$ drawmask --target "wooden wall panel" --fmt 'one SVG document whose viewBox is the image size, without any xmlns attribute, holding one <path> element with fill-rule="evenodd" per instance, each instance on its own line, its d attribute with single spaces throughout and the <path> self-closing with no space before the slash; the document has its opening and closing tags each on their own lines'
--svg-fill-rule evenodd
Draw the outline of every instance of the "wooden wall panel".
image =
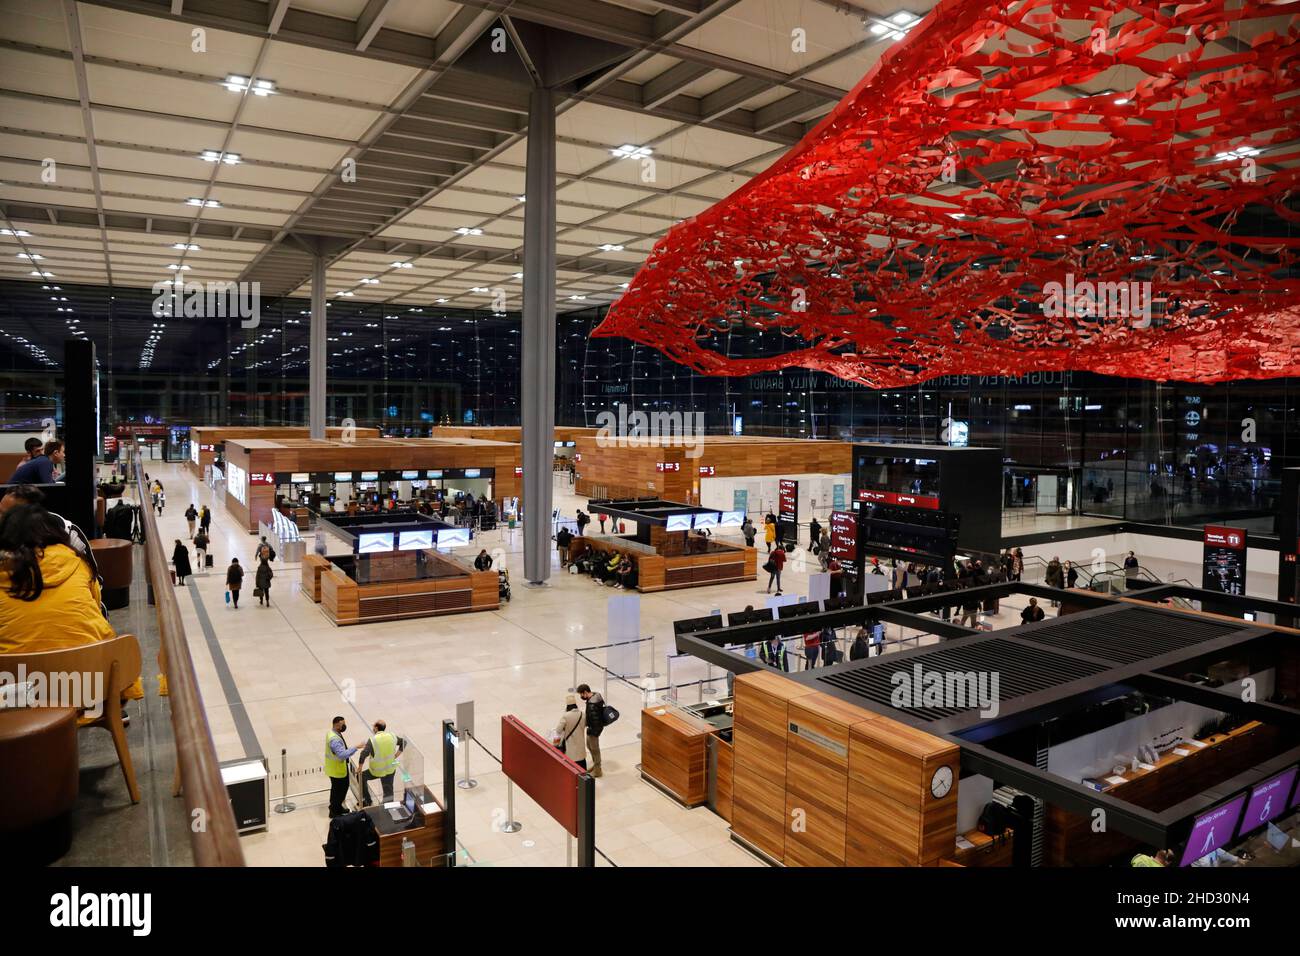
<svg viewBox="0 0 1300 956">
<path fill-rule="evenodd" d="M 849 826 L 846 860 L 850 865 L 930 865 L 953 854 L 955 846 L 959 756 L 958 748 L 947 741 L 885 717 L 853 726 L 850 737 L 849 778 Z M 929 786 L 934 773 L 940 766 L 948 766 L 953 772 L 953 786 L 942 799 L 934 799 Z M 879 860 L 899 860 L 898 864 L 881 864 Z"/>
<path fill-rule="evenodd" d="M 592 497 L 628 497 L 657 495 L 667 500 L 691 503 L 698 502 L 701 470 L 715 477 L 733 477 L 816 473 L 843 474 L 851 472 L 852 444 L 835 441 L 706 436 L 697 448 L 644 446 L 633 443 L 621 447 L 594 436 L 576 439 L 575 452 L 581 457 L 575 464 L 578 477 L 575 490 L 580 495 Z M 676 470 L 658 470 L 658 463 L 676 466 Z M 699 451 L 699 457 L 689 457 L 691 451 Z"/>
<path fill-rule="evenodd" d="M 327 559 L 317 554 L 313 553 L 304 555 L 301 567 L 301 586 L 304 593 L 315 603 L 321 603 L 321 575 L 332 566 Z"/>
<path fill-rule="evenodd" d="M 816 692 L 773 672 L 754 672 L 736 677 L 733 738 L 734 757 L 732 830 L 777 860 L 783 860 L 789 819 L 786 815 L 786 744 L 788 707 L 790 702 Z"/>
<path fill-rule="evenodd" d="M 718 737 L 715 741 L 716 759 L 715 804 L 717 813 L 729 823 L 732 819 L 734 767 L 734 749 L 732 744 Z"/>
</svg>

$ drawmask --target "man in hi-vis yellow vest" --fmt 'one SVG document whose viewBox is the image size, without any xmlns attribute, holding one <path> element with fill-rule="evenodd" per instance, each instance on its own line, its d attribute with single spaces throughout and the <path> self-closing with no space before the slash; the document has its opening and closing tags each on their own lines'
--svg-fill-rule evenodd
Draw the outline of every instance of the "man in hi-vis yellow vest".
<svg viewBox="0 0 1300 956">
<path fill-rule="evenodd" d="M 329 817 L 333 818 L 347 813 L 343 804 L 348 788 L 348 759 L 357 752 L 357 748 L 348 748 L 342 736 L 347 729 L 345 718 L 337 715 L 332 722 L 332 728 L 327 734 L 323 768 L 330 780 Z"/>
<path fill-rule="evenodd" d="M 384 802 L 391 802 L 394 798 L 394 785 L 397 760 L 405 748 L 405 740 L 387 731 L 385 720 L 376 720 L 373 725 L 373 734 L 367 741 L 358 758 L 358 767 L 362 769 L 363 795 L 363 805 L 370 804 L 368 782 L 373 779 L 380 779 Z M 370 759 L 370 766 L 365 768 L 366 759 Z"/>
</svg>

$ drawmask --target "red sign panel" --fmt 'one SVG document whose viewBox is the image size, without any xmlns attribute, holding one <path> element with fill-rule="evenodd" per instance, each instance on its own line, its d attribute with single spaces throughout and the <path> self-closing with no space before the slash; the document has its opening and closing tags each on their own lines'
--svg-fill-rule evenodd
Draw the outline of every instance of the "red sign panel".
<svg viewBox="0 0 1300 956">
<path fill-rule="evenodd" d="M 658 462 L 656 465 L 656 471 L 661 473 L 670 472 L 674 473 L 680 471 L 681 466 L 680 462 Z"/>
<path fill-rule="evenodd" d="M 273 485 L 276 483 L 274 473 L 249 473 L 249 485 Z"/>
<path fill-rule="evenodd" d="M 892 492 L 861 489 L 858 494 L 859 499 L 864 501 L 921 508 L 932 510 L 940 510 L 940 499 L 935 497 Z"/>
<path fill-rule="evenodd" d="M 215 445 L 211 444 L 200 444 L 200 451 L 215 451 Z"/>
<path fill-rule="evenodd" d="M 703 466 L 699 466 L 699 476 L 704 477 L 711 477 L 716 475 L 716 466 L 705 465 Z"/>
<path fill-rule="evenodd" d="M 578 836 L 579 777 L 585 772 L 547 740 L 512 715 L 501 717 L 502 771 L 573 836 Z"/>
<path fill-rule="evenodd" d="M 830 545 L 831 555 L 843 564 L 853 564 L 857 558 L 857 512 L 833 511 L 830 516 Z"/>
<path fill-rule="evenodd" d="M 1203 544 L 1240 550 L 1246 547 L 1245 533 L 1242 529 L 1219 526 L 1205 526 L 1203 532 Z"/>
<path fill-rule="evenodd" d="M 514 470 L 515 477 L 521 477 L 523 474 L 523 468 L 520 466 L 516 466 Z"/>
</svg>

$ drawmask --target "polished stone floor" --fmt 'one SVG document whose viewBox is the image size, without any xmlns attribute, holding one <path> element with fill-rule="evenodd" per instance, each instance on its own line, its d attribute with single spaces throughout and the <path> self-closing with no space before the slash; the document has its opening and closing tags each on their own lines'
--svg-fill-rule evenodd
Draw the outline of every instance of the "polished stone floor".
<svg viewBox="0 0 1300 956">
<path fill-rule="evenodd" d="M 511 571 L 514 599 L 497 611 L 339 628 L 299 590 L 299 567 L 276 562 L 270 607 L 259 607 L 248 578 L 238 610 L 225 604 L 224 570 L 234 556 L 251 571 L 255 537 L 241 531 L 212 492 L 178 465 L 149 462 L 148 471 L 166 485 L 167 505 L 160 527 L 169 555 L 175 538 L 188 538 L 183 513 L 188 502 L 212 507 L 214 568 L 176 591 L 218 755 L 222 760 L 262 753 L 271 763 L 273 805 L 287 792 L 295 811 L 271 814 L 270 828 L 241 840 L 250 865 L 320 865 L 327 818 L 322 760 L 325 734 L 336 713 L 349 721 L 348 742 L 360 745 L 375 718 L 414 743 L 430 788 L 441 788 L 440 726 L 461 702 L 474 701 L 476 744 L 468 749 L 474 788 L 456 790 L 461 863 L 487 865 L 564 865 L 567 835 L 521 792 L 514 795 L 512 816 L 524 826 L 518 833 L 501 832 L 508 808 L 506 783 L 497 765 L 501 717 L 510 713 L 545 734 L 559 722 L 567 689 L 577 681 L 597 686 L 624 716 L 602 736 L 604 776 L 597 781 L 597 846 L 607 860 L 619 865 L 747 866 L 760 864 L 728 840 L 727 823 L 705 808 L 684 809 L 639 779 L 639 711 L 645 701 L 674 693 L 686 703 L 725 693 L 725 679 L 696 660 L 670 657 L 673 620 L 762 605 L 766 595 L 758 581 L 640 596 L 640 634 L 656 638 L 642 645 L 641 674 L 658 673 L 649 686 L 606 679 L 603 667 L 608 598 L 616 592 L 586 578 L 555 572 L 542 589 L 523 585 L 522 531 L 503 528 L 477 538 L 468 556 L 485 546 Z M 801 550 L 793 553 L 784 577 L 786 594 L 801 595 L 818 563 Z M 554 506 L 568 517 L 585 504 L 557 477 Z M 1034 527 L 1017 517 L 1015 533 L 1071 527 L 1071 519 L 1051 517 Z M 1017 624 L 1022 600 L 1004 601 L 994 626 Z M 898 648 L 935 639 L 891 628 L 887 638 Z"/>
</svg>

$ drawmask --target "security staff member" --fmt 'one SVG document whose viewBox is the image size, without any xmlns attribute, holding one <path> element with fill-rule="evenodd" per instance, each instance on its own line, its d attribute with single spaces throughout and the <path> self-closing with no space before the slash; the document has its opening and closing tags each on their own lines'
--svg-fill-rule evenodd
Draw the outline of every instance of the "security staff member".
<svg viewBox="0 0 1300 956">
<path fill-rule="evenodd" d="M 362 749 L 358 758 L 358 768 L 362 770 L 363 796 L 363 805 L 370 805 L 370 795 L 367 783 L 373 779 L 380 779 L 384 802 L 391 802 L 394 798 L 394 787 L 396 763 L 405 747 L 405 740 L 387 731 L 385 720 L 376 720 L 373 725 L 373 734 Z M 370 767 L 365 767 L 366 759 L 370 759 Z"/>
<path fill-rule="evenodd" d="M 788 672 L 790 670 L 787 653 L 784 644 L 778 636 L 772 636 L 767 641 L 760 645 L 759 656 L 762 662 L 779 670 Z"/>
<path fill-rule="evenodd" d="M 357 748 L 348 748 L 342 736 L 347 729 L 345 718 L 337 715 L 332 722 L 332 729 L 327 733 L 324 763 L 325 772 L 330 779 L 329 818 L 333 818 L 346 813 L 343 802 L 348 790 L 348 762 L 350 757 L 357 752 Z"/>
</svg>

